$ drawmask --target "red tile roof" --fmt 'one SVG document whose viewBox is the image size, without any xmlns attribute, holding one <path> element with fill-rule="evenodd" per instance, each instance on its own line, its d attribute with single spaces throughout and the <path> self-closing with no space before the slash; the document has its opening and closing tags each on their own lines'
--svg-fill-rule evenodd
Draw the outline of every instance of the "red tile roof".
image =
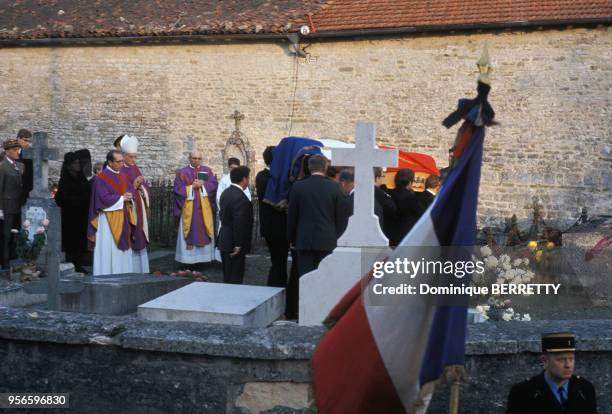
<svg viewBox="0 0 612 414">
<path fill-rule="evenodd" d="M 86 38 L 97 37 L 128 37 L 180 35 L 279 34 L 297 31 L 306 21 L 306 15 L 310 15 L 318 32 L 411 28 L 422 31 L 431 28 L 445 30 L 472 25 L 521 25 L 525 22 L 574 23 L 593 21 L 612 22 L 612 0 L 380 0 L 181 0 L 0 0 L 0 40 L 66 37 Z"/>
<path fill-rule="evenodd" d="M 499 23 L 573 21 L 612 18 L 612 0 L 543 0 L 539 1 L 529 0 L 414 0 L 410 1 L 394 0 L 333 0 L 328 2 L 312 17 L 317 30 L 326 31 L 412 27 L 450 27 L 458 25 L 490 24 Z"/>
<path fill-rule="evenodd" d="M 303 19 L 305 14 L 316 12 L 326 0 L 287 0 L 281 1 L 267 0 L 70 0 L 0 0 L 0 39 L 27 39 L 57 37 L 116 37 L 185 35 L 194 34 L 223 34 L 278 33 L 296 31 L 299 26 L 291 26 L 292 22 Z"/>
</svg>

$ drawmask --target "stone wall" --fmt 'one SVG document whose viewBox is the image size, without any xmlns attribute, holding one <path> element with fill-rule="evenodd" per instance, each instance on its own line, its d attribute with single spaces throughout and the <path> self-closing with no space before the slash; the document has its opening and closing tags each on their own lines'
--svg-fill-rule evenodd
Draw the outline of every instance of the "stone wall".
<svg viewBox="0 0 612 414">
<path fill-rule="evenodd" d="M 114 317 L 0 308 L 0 392 L 69 392 L 71 412 L 104 413 L 204 413 L 208 414 L 295 413 L 313 412 L 310 367 L 310 357 L 324 329 L 287 326 L 256 329 L 227 326 L 209 326 L 192 323 L 163 323 L 138 320 L 132 317 Z M 467 383 L 462 386 L 461 413 L 504 413 L 507 395 L 512 384 L 539 373 L 538 353 L 540 332 L 571 330 L 578 334 L 577 372 L 595 383 L 600 409 L 612 406 L 612 354 L 612 328 L 609 320 L 605 321 L 547 321 L 470 324 L 466 349 Z M 448 391 L 435 396 L 429 414 L 447 413 Z"/>
<path fill-rule="evenodd" d="M 358 119 L 377 122 L 379 142 L 433 155 L 441 167 L 446 165 L 447 150 L 453 140 L 455 129 L 447 131 L 439 123 L 453 108 L 458 97 L 474 95 L 475 63 L 486 40 L 494 65 L 492 101 L 502 124 L 488 131 L 480 206 L 480 218 L 494 217 L 498 221 L 515 213 L 524 221 L 531 212 L 526 206 L 535 195 L 544 204 L 546 217 L 562 225 L 574 221 L 583 205 L 594 215 L 612 211 L 612 28 L 604 27 L 524 32 L 417 36 L 396 38 L 316 42 L 307 49 L 311 57 L 297 61 L 287 53 L 286 45 L 278 43 L 0 49 L 0 137 L 10 137 L 21 127 L 49 131 L 51 144 L 61 147 L 62 152 L 88 146 L 100 161 L 116 136 L 126 132 L 141 137 L 141 165 L 148 176 L 171 176 L 174 169 L 185 162 L 185 156 L 192 144 L 204 149 L 205 161 L 219 174 L 222 168 L 221 152 L 233 129 L 233 120 L 227 118 L 236 108 L 247 116 L 241 125 L 257 157 L 256 169 L 262 168 L 261 151 L 286 135 L 351 139 Z"/>
</svg>

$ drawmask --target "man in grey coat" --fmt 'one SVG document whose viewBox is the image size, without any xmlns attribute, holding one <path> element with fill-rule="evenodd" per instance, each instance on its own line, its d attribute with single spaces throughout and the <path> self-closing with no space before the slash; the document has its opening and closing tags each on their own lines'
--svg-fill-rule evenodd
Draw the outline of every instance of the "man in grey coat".
<svg viewBox="0 0 612 414">
<path fill-rule="evenodd" d="M 24 165 L 18 161 L 21 147 L 17 139 L 11 139 L 4 142 L 3 147 L 5 152 L 3 157 L 0 161 L 0 216 L 2 232 L 2 265 L 7 268 L 15 248 L 14 238 L 11 229 L 20 227 L 20 217 L 22 190 L 22 179 L 24 172 Z"/>
</svg>

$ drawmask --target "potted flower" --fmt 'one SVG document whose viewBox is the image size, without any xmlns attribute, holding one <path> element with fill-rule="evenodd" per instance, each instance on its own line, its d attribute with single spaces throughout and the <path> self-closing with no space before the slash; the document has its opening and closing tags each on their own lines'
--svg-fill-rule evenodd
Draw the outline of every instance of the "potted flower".
<svg viewBox="0 0 612 414">
<path fill-rule="evenodd" d="M 32 240 L 29 239 L 29 229 L 31 225 L 28 219 L 23 222 L 21 230 L 13 229 L 10 231 L 16 234 L 16 253 L 19 259 L 23 260 L 23 264 L 21 268 L 22 280 L 26 280 L 37 277 L 41 273 L 36 270 L 36 262 L 46 242 L 46 228 L 49 224 L 49 219 L 45 219 L 40 223 L 43 225 L 38 227 Z"/>
</svg>

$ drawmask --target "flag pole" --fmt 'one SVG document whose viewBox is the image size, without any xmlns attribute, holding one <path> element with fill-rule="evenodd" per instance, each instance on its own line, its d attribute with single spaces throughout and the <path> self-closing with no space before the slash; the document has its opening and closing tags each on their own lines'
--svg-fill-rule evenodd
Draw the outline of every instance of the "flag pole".
<svg viewBox="0 0 612 414">
<path fill-rule="evenodd" d="M 459 412 L 460 390 L 460 384 L 461 386 L 460 380 L 456 380 L 452 383 L 451 388 L 451 392 L 449 408 L 449 414 L 458 414 Z"/>
<path fill-rule="evenodd" d="M 476 64 L 479 72 L 478 82 L 490 86 L 491 82 L 489 76 L 492 70 L 489 56 L 487 43 L 485 42 L 481 55 Z M 449 407 L 449 414 L 459 414 L 460 390 L 461 384 L 460 377 L 456 378 L 451 385 L 451 393 Z M 449 116 L 445 121 L 449 119 Z"/>
</svg>

